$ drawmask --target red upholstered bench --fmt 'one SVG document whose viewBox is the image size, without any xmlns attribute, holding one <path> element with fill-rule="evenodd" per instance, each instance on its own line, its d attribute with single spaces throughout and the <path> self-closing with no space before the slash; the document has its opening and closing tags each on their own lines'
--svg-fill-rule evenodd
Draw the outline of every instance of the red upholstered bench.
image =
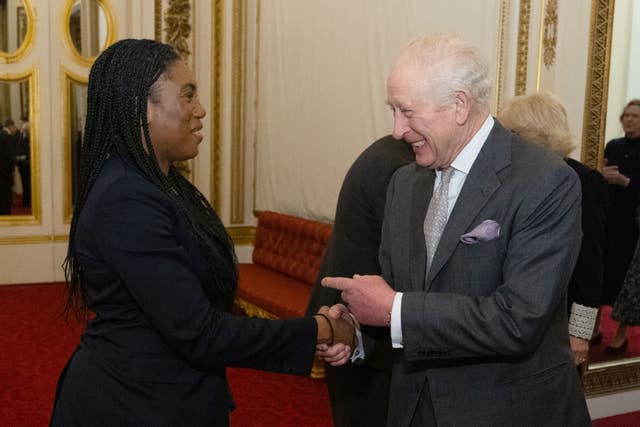
<svg viewBox="0 0 640 427">
<path fill-rule="evenodd" d="M 253 263 L 239 263 L 239 282 L 236 303 L 248 315 L 269 318 L 283 318 L 300 317 L 304 315 L 310 296 L 332 229 L 332 225 L 324 223 L 269 211 L 259 213 L 252 259 Z M 321 377 L 325 374 L 320 371 L 322 363 L 316 363 L 312 372 L 312 377 Z"/>
</svg>

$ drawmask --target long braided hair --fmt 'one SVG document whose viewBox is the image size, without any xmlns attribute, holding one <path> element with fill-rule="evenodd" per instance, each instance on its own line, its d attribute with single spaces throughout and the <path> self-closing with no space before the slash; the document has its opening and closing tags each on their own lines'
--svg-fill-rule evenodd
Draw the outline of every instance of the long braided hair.
<svg viewBox="0 0 640 427">
<path fill-rule="evenodd" d="M 180 213 L 191 226 L 191 231 L 203 249 L 206 258 L 216 266 L 213 279 L 210 283 L 202 283 L 203 289 L 208 298 L 226 308 L 230 307 L 237 287 L 237 261 L 232 242 L 218 216 L 204 196 L 172 166 L 166 176 L 160 169 L 152 144 L 146 144 L 142 141 L 151 141 L 147 116 L 147 101 L 154 102 L 157 81 L 167 74 L 172 65 L 182 59 L 172 46 L 151 40 L 126 39 L 113 44 L 98 57 L 91 69 L 88 86 L 87 110 L 84 141 L 81 149 L 78 198 L 75 203 L 69 238 L 68 252 L 64 263 L 67 297 L 65 308 L 67 314 L 72 313 L 78 320 L 87 322 L 89 309 L 86 282 L 76 251 L 76 232 L 79 218 L 90 191 L 112 150 L 125 150 L 145 176 L 166 194 L 173 202 Z"/>
</svg>

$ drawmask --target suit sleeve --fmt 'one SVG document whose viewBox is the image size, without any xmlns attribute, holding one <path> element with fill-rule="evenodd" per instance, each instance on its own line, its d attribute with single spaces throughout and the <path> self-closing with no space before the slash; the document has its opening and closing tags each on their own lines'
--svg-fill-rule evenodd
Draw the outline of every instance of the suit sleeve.
<svg viewBox="0 0 640 427">
<path fill-rule="evenodd" d="M 405 292 L 402 302 L 402 323 L 404 352 L 406 360 L 441 359 L 492 356 L 521 356 L 529 353 L 535 349 L 558 310 L 559 304 L 564 304 L 567 283 L 577 257 L 581 237 L 580 224 L 580 190 L 577 176 L 569 167 L 556 167 L 552 172 L 532 182 L 526 195 L 515 210 L 512 229 L 505 232 L 508 242 L 505 255 L 495 259 L 502 264 L 502 280 L 491 294 L 484 296 L 430 292 Z"/>
<path fill-rule="evenodd" d="M 193 365 L 203 370 L 229 366 L 247 367 L 305 375 L 309 372 L 315 351 L 316 323 L 314 319 L 269 320 L 240 317 L 215 309 L 206 297 L 199 281 L 193 272 L 189 253 L 177 238 L 176 229 L 181 226 L 177 211 L 166 197 L 142 178 L 129 178 L 116 181 L 103 194 L 98 204 L 96 222 L 93 226 L 100 252 L 116 271 L 121 281 L 147 320 L 163 337 L 170 347 Z"/>
</svg>

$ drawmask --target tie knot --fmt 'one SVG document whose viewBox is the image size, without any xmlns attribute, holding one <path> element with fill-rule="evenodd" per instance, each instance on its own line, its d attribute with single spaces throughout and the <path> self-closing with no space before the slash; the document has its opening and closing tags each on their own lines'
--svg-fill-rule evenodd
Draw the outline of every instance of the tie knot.
<svg viewBox="0 0 640 427">
<path fill-rule="evenodd" d="M 452 176 L 454 169 L 453 167 L 449 167 L 447 168 L 442 170 L 441 173 L 441 182 L 447 187 Z"/>
</svg>

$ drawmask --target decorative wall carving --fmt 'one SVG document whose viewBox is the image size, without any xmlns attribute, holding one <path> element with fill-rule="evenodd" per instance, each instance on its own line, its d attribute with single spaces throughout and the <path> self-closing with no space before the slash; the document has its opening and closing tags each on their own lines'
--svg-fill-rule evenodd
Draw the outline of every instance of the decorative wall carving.
<svg viewBox="0 0 640 427">
<path fill-rule="evenodd" d="M 190 0 L 169 0 L 164 19 L 165 27 L 165 42 L 174 47 L 180 54 L 183 58 L 188 59 L 191 53 L 189 46 L 189 40 L 191 32 L 191 7 Z"/>
<path fill-rule="evenodd" d="M 519 15 L 517 51 L 515 86 L 515 95 L 522 95 L 526 94 L 527 73 L 528 59 L 528 49 L 530 26 L 531 0 L 521 0 L 520 4 Z"/>
<path fill-rule="evenodd" d="M 543 61 L 548 70 L 552 66 L 555 60 L 555 53 L 557 41 L 558 15 L 558 5 L 557 0 L 548 0 L 547 6 L 545 10 L 543 42 Z"/>
<path fill-rule="evenodd" d="M 605 127 L 608 90 L 610 55 L 613 15 L 613 0 L 592 0 L 587 78 L 583 124 L 583 140 L 581 156 L 581 161 L 591 167 L 598 168 L 602 165 L 604 148 L 603 143 Z"/>
<path fill-rule="evenodd" d="M 501 0 L 500 9 L 499 34 L 498 39 L 498 62 L 495 87 L 496 85 L 495 98 L 495 110 L 499 112 L 502 105 L 502 98 L 504 87 L 504 65 L 505 49 L 507 32 L 505 29 L 508 23 L 509 9 L 510 0 Z"/>
</svg>

